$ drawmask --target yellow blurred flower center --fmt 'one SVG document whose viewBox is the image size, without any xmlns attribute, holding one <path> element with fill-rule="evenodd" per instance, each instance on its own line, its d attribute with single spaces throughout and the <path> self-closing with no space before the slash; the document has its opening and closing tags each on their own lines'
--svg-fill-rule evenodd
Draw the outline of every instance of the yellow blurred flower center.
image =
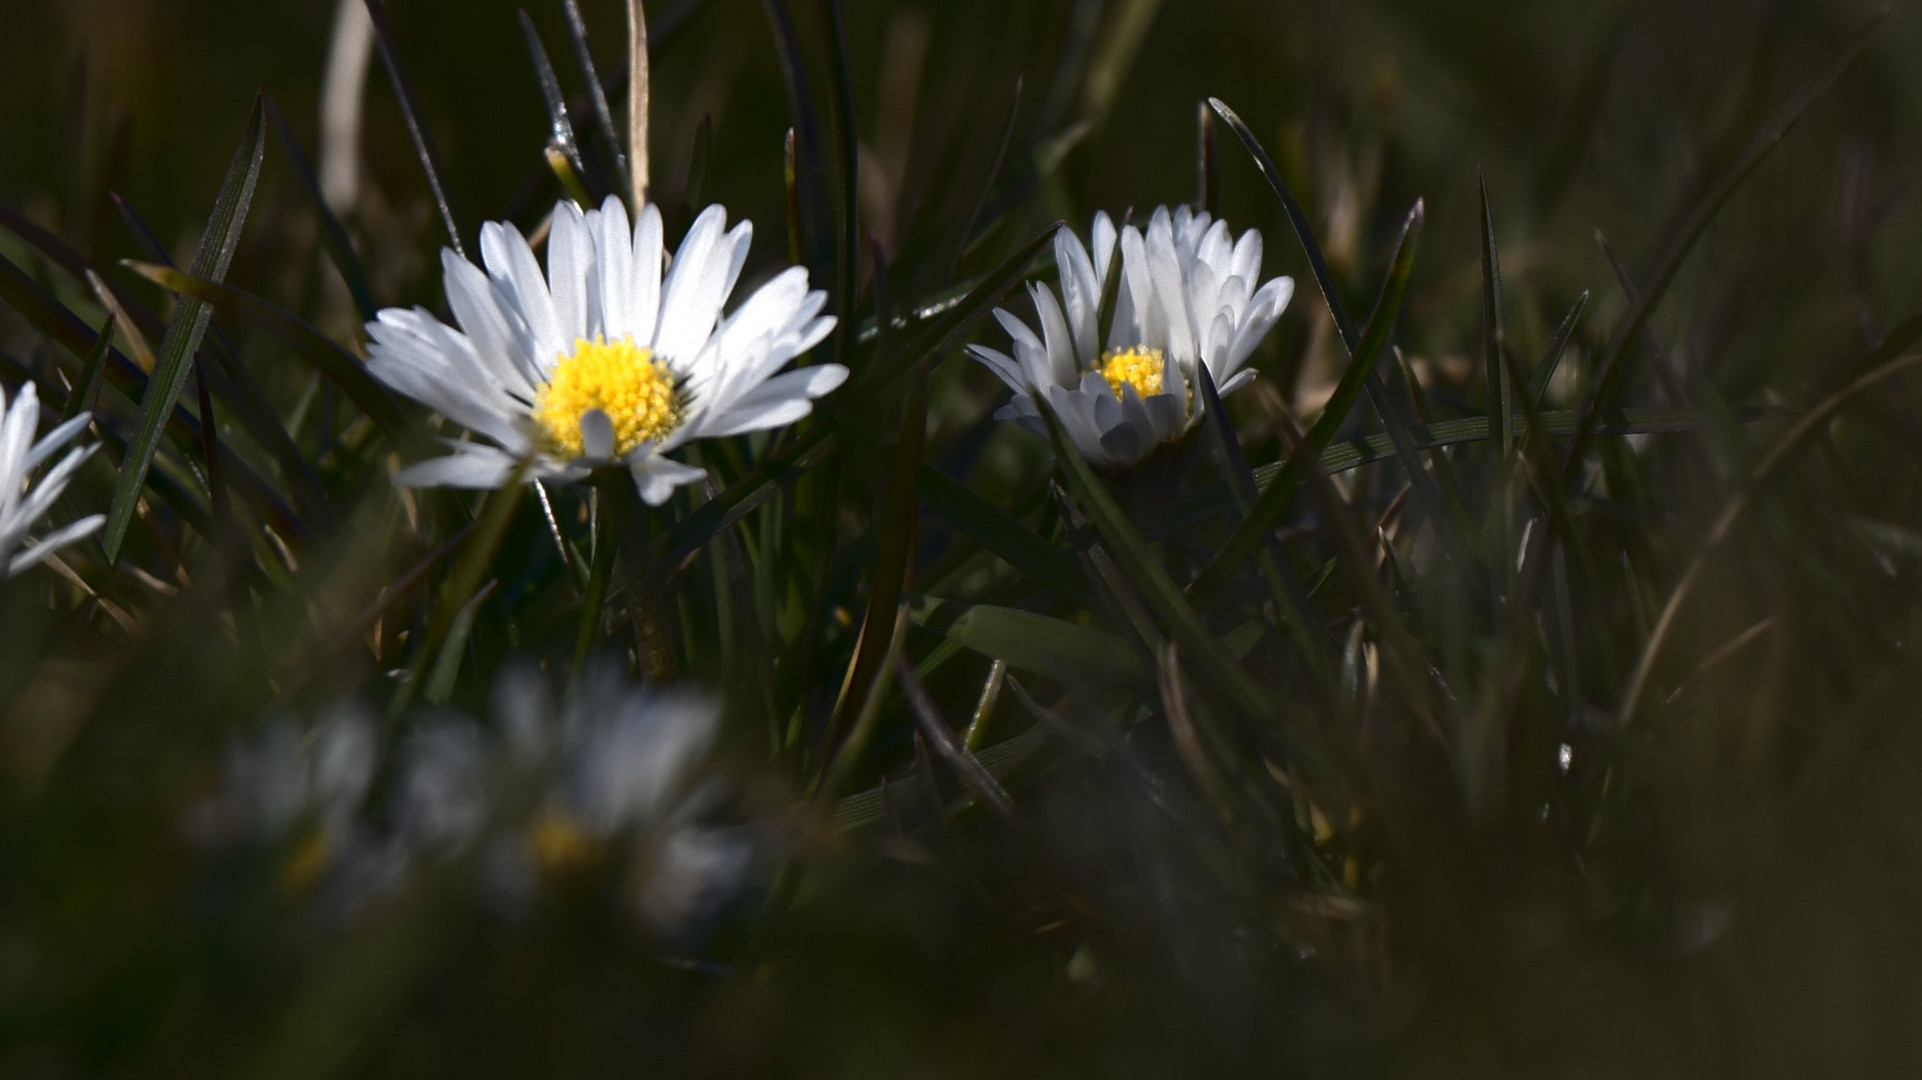
<svg viewBox="0 0 1922 1080">
<path fill-rule="evenodd" d="M 551 449 L 564 458 L 580 458 L 585 452 L 580 427 L 581 417 L 590 410 L 599 409 L 611 420 L 614 436 L 614 457 L 623 456 L 644 442 L 661 439 L 675 430 L 682 421 L 681 401 L 670 369 L 647 349 L 624 337 L 610 344 L 598 337 L 591 341 L 578 338 L 574 353 L 561 359 L 547 384 L 538 390 L 532 414 Z"/>
<path fill-rule="evenodd" d="M 1100 372 L 1118 399 L 1124 385 L 1133 386 L 1140 398 L 1145 399 L 1162 391 L 1165 357 L 1163 351 L 1140 345 L 1103 353 Z"/>
<path fill-rule="evenodd" d="M 530 826 L 527 837 L 535 860 L 541 868 L 551 873 L 568 871 L 589 861 L 595 852 L 594 842 L 563 812 L 551 808 L 542 812 Z"/>
</svg>

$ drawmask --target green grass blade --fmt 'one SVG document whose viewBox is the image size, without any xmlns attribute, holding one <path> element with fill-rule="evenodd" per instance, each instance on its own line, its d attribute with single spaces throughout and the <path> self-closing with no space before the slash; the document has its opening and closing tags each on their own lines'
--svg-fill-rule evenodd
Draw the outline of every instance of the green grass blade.
<svg viewBox="0 0 1922 1080">
<path fill-rule="evenodd" d="M 211 319 L 212 309 L 202 301 L 187 298 L 179 305 L 164 337 L 155 370 L 142 401 L 142 417 L 121 469 L 101 541 L 109 562 L 116 561 L 143 485 L 167 423 L 191 373 L 191 363 Z M 190 267 L 194 276 L 216 281 L 223 277 L 233 255 L 251 201 L 264 152 L 263 102 L 257 97 L 243 139 L 231 163 Z"/>
<path fill-rule="evenodd" d="M 536 27 L 525 9 L 521 8 L 517 12 L 524 38 L 547 111 L 550 124 L 550 145 L 558 148 L 578 175 L 586 177 L 586 170 L 558 78 Z"/>
<path fill-rule="evenodd" d="M 830 59 L 831 117 L 837 162 L 840 228 L 836 231 L 834 257 L 837 287 L 834 305 L 837 317 L 833 359 L 851 356 L 851 338 L 855 330 L 853 312 L 856 299 L 859 232 L 857 134 L 853 97 L 853 87 L 846 40 L 845 17 L 841 0 L 823 0 Z"/>
<path fill-rule="evenodd" d="M 95 344 L 86 355 L 80 376 L 61 411 L 61 420 L 65 422 L 93 408 L 93 403 L 98 393 L 105 363 L 111 348 L 116 326 L 116 316 L 110 312 L 103 324 Z"/>
<path fill-rule="evenodd" d="M 604 155 L 614 175 L 609 177 L 614 191 L 626 191 L 628 187 L 628 162 L 613 120 L 608 98 L 594 62 L 585 24 L 576 0 L 562 0 L 562 6 L 575 59 L 592 109 L 599 150 Z M 658 45 L 658 34 L 651 39 L 651 44 Z M 659 28 L 650 27 L 651 33 Z"/>
</svg>

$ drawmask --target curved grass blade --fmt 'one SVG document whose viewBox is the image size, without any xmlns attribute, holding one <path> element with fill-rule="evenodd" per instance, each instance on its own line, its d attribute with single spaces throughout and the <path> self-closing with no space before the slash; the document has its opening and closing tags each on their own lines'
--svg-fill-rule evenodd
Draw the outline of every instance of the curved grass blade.
<svg viewBox="0 0 1922 1080">
<path fill-rule="evenodd" d="M 958 303 L 934 319 L 914 336 L 894 347 L 884 362 L 869 367 L 856 382 L 856 389 L 872 394 L 924 359 L 939 360 L 958 347 L 1003 296 L 1023 277 L 1028 262 L 1052 241 L 1053 235 L 1064 223 L 1058 220 L 989 273 Z"/>
<path fill-rule="evenodd" d="M 946 722 L 905 656 L 898 656 L 896 660 L 897 674 L 914 720 L 924 739 L 934 747 L 938 755 L 1006 821 L 1012 822 L 1017 818 L 1014 803 L 1005 790 L 971 753 L 957 741 L 954 731 Z"/>
<path fill-rule="evenodd" d="M 817 423 L 783 450 L 765 460 L 753 471 L 673 525 L 654 541 L 654 557 L 665 565 L 677 568 L 712 540 L 824 460 L 839 444 L 830 426 Z"/>
<path fill-rule="evenodd" d="M 1425 219 L 1425 202 L 1418 199 L 1406 218 L 1391 267 L 1370 320 L 1339 383 L 1306 438 L 1316 455 L 1329 445 L 1365 387 L 1371 385 L 1377 365 L 1399 315 Z M 1225 543 L 1188 589 L 1189 596 L 1209 596 L 1251 557 L 1265 535 L 1274 528 L 1288 508 L 1301 477 L 1286 462 L 1279 466 L 1281 479 L 1269 484 Z M 1257 483 L 1263 479 L 1257 470 Z"/>
<path fill-rule="evenodd" d="M 321 193 L 317 177 L 307 156 L 272 97 L 266 99 L 267 113 L 294 169 L 304 195 L 315 213 L 320 226 L 320 240 L 336 269 L 341 275 L 362 321 L 373 321 L 379 313 L 365 271 L 346 230 Z"/>
<path fill-rule="evenodd" d="M 803 245 L 804 261 L 819 280 L 834 280 L 829 234 L 826 227 L 830 215 L 827 208 L 819 126 L 814 113 L 813 96 L 802 59 L 799 39 L 787 0 L 762 0 L 774 31 L 774 44 L 790 106 L 795 142 L 796 199 L 800 213 L 796 220 Z"/>
<path fill-rule="evenodd" d="M 428 702 L 435 705 L 444 705 L 451 696 L 470 637 L 480 608 L 497 589 L 500 582 L 496 579 L 488 582 L 469 599 L 458 611 L 440 648 L 423 695 Z"/>
<path fill-rule="evenodd" d="M 442 180 L 444 170 L 436 147 L 422 120 L 422 110 L 397 48 L 383 0 L 363 0 L 373 24 L 377 46 L 403 112 L 404 118 L 452 246 L 465 259 L 467 255 L 451 198 Z"/>
<path fill-rule="evenodd" d="M 184 297 L 254 319 L 293 346 L 297 353 L 339 386 L 398 447 L 414 448 L 424 444 L 418 433 L 406 419 L 391 395 L 368 373 L 358 358 L 315 328 L 279 306 L 238 288 L 166 267 L 129 260 L 124 263 L 135 272 Z"/>
<path fill-rule="evenodd" d="M 161 346 L 154 373 L 142 401 L 142 415 L 120 472 L 101 542 L 109 564 L 117 561 L 135 506 L 168 419 L 184 389 L 193 355 L 197 352 L 213 312 L 203 301 L 187 298 L 178 306 Z M 216 281 L 223 277 L 232 257 L 253 196 L 264 151 L 264 111 L 262 98 L 256 98 L 243 139 L 233 158 L 206 227 L 190 265 L 194 276 Z"/>
<path fill-rule="evenodd" d="M 1626 371 L 1623 362 L 1629 343 L 1636 341 L 1701 235 L 1735 190 L 1798 123 L 1809 107 L 1827 92 L 1853 62 L 1893 9 L 1885 6 L 1869 18 L 1837 54 L 1753 136 L 1746 147 L 1708 189 L 1663 250 L 1648 285 L 1617 326 L 1597 363 L 1599 375 L 1584 404 L 1581 424 L 1564 458 L 1564 476 L 1574 484 L 1600 420 L 1601 412 L 1613 398 Z"/>
<path fill-rule="evenodd" d="M 1568 343 L 1589 299 L 1589 291 L 1583 290 L 1560 324 L 1542 360 L 1531 375 L 1527 392 L 1530 399 L 1538 405 L 1542 404 L 1549 386 L 1564 355 Z"/>
</svg>

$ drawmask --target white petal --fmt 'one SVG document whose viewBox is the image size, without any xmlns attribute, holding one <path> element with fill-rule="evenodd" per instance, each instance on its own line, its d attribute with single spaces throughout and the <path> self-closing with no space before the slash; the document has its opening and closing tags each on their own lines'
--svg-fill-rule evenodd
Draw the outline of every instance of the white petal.
<svg viewBox="0 0 1922 1080">
<path fill-rule="evenodd" d="M 719 315 L 725 296 L 723 288 L 734 254 L 723 233 L 726 213 L 719 205 L 707 207 L 688 232 L 663 283 L 660 306 L 661 319 L 653 341 L 654 352 L 681 372 L 700 352 Z"/>
<path fill-rule="evenodd" d="M 579 421 L 579 429 L 582 440 L 584 459 L 598 462 L 610 460 L 613 456 L 615 448 L 615 435 L 611 419 L 605 411 L 596 408 L 583 411 Z"/>
<path fill-rule="evenodd" d="M 1083 365 L 1097 360 L 1099 352 L 1097 319 L 1101 293 L 1089 255 L 1079 240 L 1069 229 L 1063 228 L 1055 233 L 1055 249 L 1062 302 L 1072 334 L 1076 360 Z"/>
<path fill-rule="evenodd" d="M 965 350 L 967 355 L 981 363 L 995 374 L 1009 388 L 1018 392 L 1027 389 L 1028 385 L 1018 364 L 1006 354 L 984 346 L 969 344 Z"/>
<path fill-rule="evenodd" d="M 86 428 L 91 421 L 91 413 L 83 413 L 61 424 L 43 436 L 27 455 L 25 465 L 27 471 L 35 468 L 72 440 Z"/>
<path fill-rule="evenodd" d="M 1281 277 L 1272 280 L 1262 286 L 1250 300 L 1246 315 L 1227 354 L 1227 365 L 1230 371 L 1237 369 L 1253 351 L 1277 321 L 1292 297 L 1294 284 L 1291 278 Z"/>
<path fill-rule="evenodd" d="M 1105 290 L 1107 277 L 1112 267 L 1112 261 L 1117 253 L 1117 232 L 1115 224 L 1105 211 L 1095 213 L 1090 237 L 1094 274 L 1097 294 Z"/>
<path fill-rule="evenodd" d="M 604 202 L 591 230 L 595 250 L 601 331 L 611 343 L 633 334 L 635 297 L 637 286 L 636 260 L 629 219 L 624 205 L 618 196 L 609 195 Z"/>
<path fill-rule="evenodd" d="M 1172 229 L 1151 225 L 1145 244 L 1148 271 L 1152 279 L 1158 315 L 1167 320 L 1167 349 L 1179 359 L 1187 360 L 1195 357 L 1195 336 L 1189 313 L 1186 287 Z"/>
<path fill-rule="evenodd" d="M 570 352 L 578 339 L 590 339 L 600 331 L 598 283 L 595 279 L 594 244 L 581 210 L 570 200 L 556 204 L 547 243 L 549 288 L 558 326 Z"/>
<path fill-rule="evenodd" d="M 1048 364 L 1056 382 L 1063 384 L 1072 382 L 1079 367 L 1075 360 L 1075 350 L 1066 321 L 1052 292 L 1044 283 L 1029 283 L 1029 290 L 1042 326 Z"/>
<path fill-rule="evenodd" d="M 660 455 L 649 455 L 631 465 L 631 471 L 642 499 L 651 506 L 658 506 L 666 502 L 676 487 L 702 480 L 708 475 L 703 469 L 686 465 Z"/>
<path fill-rule="evenodd" d="M 504 309 L 495 285 L 482 270 L 449 249 L 442 249 L 443 286 L 452 314 L 473 344 L 477 356 L 503 386 L 528 395 L 532 395 L 535 381 L 543 377 L 530 351 L 531 338 L 518 311 Z"/>
<path fill-rule="evenodd" d="M 37 564 L 60 549 L 91 534 L 100 528 L 105 522 L 105 515 L 96 514 L 81 519 L 48 533 L 37 541 L 29 542 L 25 549 L 13 558 L 7 569 L 7 577 L 18 574 Z"/>
<path fill-rule="evenodd" d="M 812 400 L 830 392 L 845 382 L 849 370 L 840 364 L 821 364 L 778 375 L 765 381 L 733 402 L 724 413 L 710 416 L 701 423 L 699 437 L 716 437 L 772 428 L 795 422 L 812 412 Z"/>
<path fill-rule="evenodd" d="M 1263 253 L 1263 239 L 1258 229 L 1248 229 L 1236 243 L 1230 262 L 1230 276 L 1238 277 L 1251 284 L 1259 279 L 1259 271 Z"/>
<path fill-rule="evenodd" d="M 556 313 L 551 294 L 530 247 L 518 229 L 507 223 L 487 222 L 482 229 L 481 239 L 483 258 L 490 275 L 507 299 L 516 305 L 528 329 L 534 362 L 542 372 L 550 371 L 560 358 L 572 350 L 573 340 L 567 337 Z"/>
<path fill-rule="evenodd" d="M 1155 281 L 1151 274 L 1145 244 L 1140 233 L 1131 226 L 1121 230 L 1122 269 L 1132 305 L 1131 311 L 1138 325 L 1138 333 L 1134 342 L 1111 337 L 1110 348 L 1139 344 L 1155 349 L 1169 350 L 1169 334 L 1166 307 L 1157 296 Z M 1117 311 L 1117 333 L 1121 319 Z"/>
<path fill-rule="evenodd" d="M 439 486 L 474 489 L 499 488 L 512 477 L 518 463 L 515 457 L 492 447 L 475 443 L 462 443 L 456 445 L 454 454 L 418 462 L 399 471 L 394 478 L 395 484 L 405 487 L 424 487 Z"/>
</svg>

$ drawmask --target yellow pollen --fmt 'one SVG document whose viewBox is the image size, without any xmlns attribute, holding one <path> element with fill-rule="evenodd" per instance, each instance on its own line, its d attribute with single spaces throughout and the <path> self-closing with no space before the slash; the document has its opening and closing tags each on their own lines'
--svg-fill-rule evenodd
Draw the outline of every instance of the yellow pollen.
<svg viewBox="0 0 1922 1080">
<path fill-rule="evenodd" d="M 614 431 L 614 456 L 624 455 L 645 441 L 660 439 L 674 431 L 682 420 L 681 402 L 671 371 L 647 349 L 624 337 L 610 344 L 597 336 L 594 340 L 578 339 L 573 355 L 562 357 L 548 382 L 537 393 L 532 414 L 551 450 L 566 458 L 578 458 L 585 454 L 580 428 L 581 417 L 590 410 L 599 409 L 609 417 Z"/>
<path fill-rule="evenodd" d="M 1099 370 L 1118 399 L 1125 384 L 1133 386 L 1140 398 L 1145 399 L 1162 391 L 1165 357 L 1163 351 L 1142 345 L 1104 352 Z"/>
</svg>

